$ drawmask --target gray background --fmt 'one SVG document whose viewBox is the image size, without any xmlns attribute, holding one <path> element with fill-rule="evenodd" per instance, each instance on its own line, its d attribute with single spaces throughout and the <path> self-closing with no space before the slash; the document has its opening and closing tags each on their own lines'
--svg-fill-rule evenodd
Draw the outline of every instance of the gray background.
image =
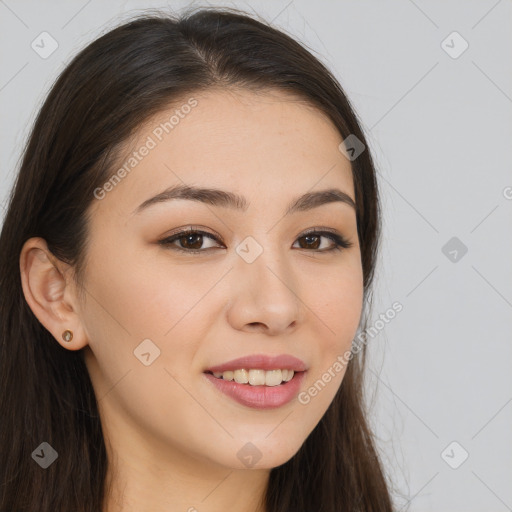
<svg viewBox="0 0 512 512">
<path fill-rule="evenodd" d="M 512 385 L 510 331 L 512 327 L 512 187 L 511 157 L 512 127 L 512 5 L 510 1 L 323 1 L 287 0 L 276 2 L 210 2 L 210 5 L 229 5 L 257 13 L 307 44 L 334 72 L 358 111 L 378 168 L 384 214 L 384 236 L 377 281 L 374 320 L 399 300 L 404 309 L 369 342 L 371 360 L 367 389 L 373 405 L 371 418 L 386 465 L 394 483 L 397 511 L 409 504 L 410 511 L 446 511 L 483 512 L 512 510 Z M 0 1 L 0 31 L 2 59 L 0 86 L 1 198 L 3 204 L 12 183 L 23 142 L 52 81 L 76 52 L 96 36 L 147 7 L 168 8 L 179 12 L 184 2 L 109 1 L 6 1 Z M 56 52 L 43 59 L 30 46 L 44 30 L 59 43 Z M 448 35 L 456 30 L 470 46 L 454 59 L 444 50 L 459 53 L 462 41 Z M 455 246 L 441 250 L 455 236 Z"/>
</svg>

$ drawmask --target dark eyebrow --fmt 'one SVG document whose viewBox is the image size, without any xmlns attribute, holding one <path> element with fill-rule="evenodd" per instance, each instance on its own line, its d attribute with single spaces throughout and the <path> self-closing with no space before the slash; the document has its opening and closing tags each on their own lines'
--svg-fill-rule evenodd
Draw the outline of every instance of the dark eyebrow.
<svg viewBox="0 0 512 512">
<path fill-rule="evenodd" d="M 216 206 L 226 207 L 240 210 L 245 212 L 249 205 L 246 198 L 235 193 L 213 188 L 206 188 L 184 185 L 177 185 L 170 187 L 157 195 L 146 200 L 135 209 L 131 214 L 137 214 L 154 204 L 167 201 L 174 199 L 181 199 L 197 201 Z M 356 206 L 354 200 L 346 193 L 336 188 L 332 188 L 313 192 L 308 192 L 301 196 L 292 200 L 285 212 L 286 215 L 296 212 L 307 211 L 325 204 L 333 202 L 341 202 L 347 204 L 356 210 Z"/>
</svg>

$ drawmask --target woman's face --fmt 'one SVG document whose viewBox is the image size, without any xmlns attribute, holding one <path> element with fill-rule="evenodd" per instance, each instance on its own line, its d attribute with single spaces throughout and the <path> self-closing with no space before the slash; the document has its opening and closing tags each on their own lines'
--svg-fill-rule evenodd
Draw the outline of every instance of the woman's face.
<svg viewBox="0 0 512 512">
<path fill-rule="evenodd" d="M 349 349 L 359 323 L 363 296 L 363 278 L 354 207 L 341 200 L 319 201 L 311 198 L 287 214 L 288 208 L 303 195 L 336 188 L 355 201 L 350 163 L 338 148 L 343 138 L 320 112 L 280 92 L 212 91 L 186 97 L 182 104 L 159 114 L 140 132 L 130 153 L 112 173 L 126 163 L 117 180 L 97 191 L 91 210 L 90 235 L 84 285 L 87 292 L 78 312 L 87 343 L 85 358 L 97 395 L 106 438 L 118 453 L 154 461 L 163 460 L 206 468 L 216 465 L 228 468 L 273 468 L 292 458 L 321 419 L 342 382 L 344 371 L 332 371 L 338 358 Z M 257 356 L 254 361 L 235 363 L 237 369 L 300 369 L 294 359 L 272 361 L 272 357 L 287 355 L 302 361 L 304 371 L 282 385 L 283 372 L 250 372 L 246 375 L 255 385 L 225 381 L 205 372 L 239 358 Z M 193 199 L 163 197 L 147 204 L 150 199 L 173 187 L 192 187 L 222 190 L 215 195 L 196 193 Z M 331 378 L 306 404 L 296 399 L 330 370 Z M 337 250 L 335 241 L 324 234 L 306 235 L 310 229 L 335 233 L 353 245 Z M 229 193 L 243 198 L 243 208 L 225 200 Z M 190 227 L 205 233 L 171 237 Z"/>
</svg>

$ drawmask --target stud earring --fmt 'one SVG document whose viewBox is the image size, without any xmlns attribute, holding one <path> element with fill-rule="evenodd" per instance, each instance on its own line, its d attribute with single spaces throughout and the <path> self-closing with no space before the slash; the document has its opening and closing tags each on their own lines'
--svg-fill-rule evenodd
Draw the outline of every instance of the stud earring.
<svg viewBox="0 0 512 512">
<path fill-rule="evenodd" d="M 62 334 L 62 339 L 63 337 L 64 341 L 69 342 L 72 340 L 73 336 L 73 335 L 72 331 L 68 330 L 65 330 Z"/>
</svg>

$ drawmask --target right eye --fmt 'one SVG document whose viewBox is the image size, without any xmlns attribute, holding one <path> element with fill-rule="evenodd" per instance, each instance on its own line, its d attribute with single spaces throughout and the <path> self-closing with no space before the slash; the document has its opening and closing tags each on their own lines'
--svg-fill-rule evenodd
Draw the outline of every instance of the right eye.
<svg viewBox="0 0 512 512">
<path fill-rule="evenodd" d="M 170 249 L 188 253 L 197 253 L 204 252 L 208 249 L 212 249 L 216 247 L 210 247 L 204 248 L 203 245 L 205 237 L 214 241 L 218 241 L 217 237 L 210 233 L 195 229 L 187 229 L 174 234 L 171 236 L 159 241 L 160 244 Z"/>
</svg>

